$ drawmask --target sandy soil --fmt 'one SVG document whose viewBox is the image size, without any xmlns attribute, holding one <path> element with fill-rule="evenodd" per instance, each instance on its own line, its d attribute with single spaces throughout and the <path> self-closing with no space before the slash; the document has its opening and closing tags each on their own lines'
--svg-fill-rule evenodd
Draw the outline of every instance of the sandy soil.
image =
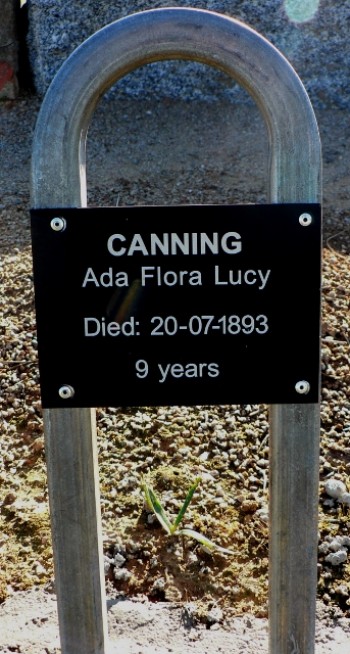
<svg viewBox="0 0 350 654">
<path fill-rule="evenodd" d="M 204 654 L 252 654 L 267 652 L 268 646 L 268 621 L 248 614 L 218 623 L 214 622 L 211 626 L 197 625 L 191 618 L 191 606 L 168 603 L 153 603 L 111 599 L 107 601 L 108 613 L 109 644 L 107 650 L 108 654 Z M 29 591 L 17 593 L 2 605 L 0 615 L 0 654 L 15 652 L 30 654 L 58 654 L 60 650 L 55 595 L 37 588 Z M 317 608 L 316 645 L 314 654 L 348 654 L 350 645 L 350 622 L 326 608 L 320 603 Z"/>
</svg>

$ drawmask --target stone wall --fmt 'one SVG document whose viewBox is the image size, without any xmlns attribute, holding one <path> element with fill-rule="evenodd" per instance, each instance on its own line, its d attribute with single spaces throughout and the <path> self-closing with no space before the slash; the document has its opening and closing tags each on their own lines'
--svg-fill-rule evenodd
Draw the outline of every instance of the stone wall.
<svg viewBox="0 0 350 654">
<path fill-rule="evenodd" d="M 18 47 L 16 29 L 16 0 L 1 0 L 0 25 L 0 99 L 12 99 L 16 97 L 18 89 L 17 75 L 18 59 Z"/>
<path fill-rule="evenodd" d="M 240 19 L 266 37 L 289 59 L 304 83 L 314 106 L 336 106 L 345 108 L 349 106 L 350 74 L 350 0 L 331 2 L 327 0 L 209 0 L 152 0 L 69 0 L 28 0 L 29 20 L 29 48 L 36 89 L 40 96 L 44 94 L 54 74 L 73 49 L 94 32 L 108 23 L 135 12 L 147 9 L 170 6 L 196 7 L 219 12 Z M 185 62 L 163 62 L 150 65 L 133 73 L 118 83 L 119 93 L 140 97 L 151 97 L 155 93 L 167 97 L 197 98 L 211 100 L 222 97 L 245 97 L 231 80 L 221 73 L 203 65 Z"/>
</svg>

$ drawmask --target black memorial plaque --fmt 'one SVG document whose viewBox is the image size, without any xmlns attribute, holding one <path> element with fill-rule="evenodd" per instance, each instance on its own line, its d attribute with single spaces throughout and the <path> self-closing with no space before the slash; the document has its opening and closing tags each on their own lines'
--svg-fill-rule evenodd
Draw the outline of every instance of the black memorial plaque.
<svg viewBox="0 0 350 654">
<path fill-rule="evenodd" d="M 278 204 L 230 206 L 173 206 L 31 210 L 40 376 L 43 408 L 70 407 L 274 403 L 313 403 L 319 400 L 320 239 L 320 206 L 315 204 Z M 69 394 L 61 390 L 65 385 L 73 389 Z"/>
</svg>

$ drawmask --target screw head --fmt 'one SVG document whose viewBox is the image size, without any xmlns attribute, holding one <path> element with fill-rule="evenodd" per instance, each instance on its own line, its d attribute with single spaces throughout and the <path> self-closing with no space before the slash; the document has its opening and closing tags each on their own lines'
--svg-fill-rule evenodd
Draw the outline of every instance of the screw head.
<svg viewBox="0 0 350 654">
<path fill-rule="evenodd" d="M 312 218 L 311 214 L 307 213 L 302 213 L 299 217 L 299 222 L 302 227 L 310 226 L 312 222 Z"/>
<path fill-rule="evenodd" d="M 64 385 L 59 388 L 58 393 L 61 399 L 65 399 L 64 400 L 72 398 L 74 396 L 75 392 L 73 387 L 69 385 Z"/>
<path fill-rule="evenodd" d="M 63 231 L 66 227 L 66 221 L 64 218 L 60 217 L 55 217 L 51 220 L 50 225 L 53 230 L 54 231 L 58 232 Z"/>
<path fill-rule="evenodd" d="M 295 386 L 295 389 L 297 393 L 301 394 L 305 394 L 309 393 L 310 389 L 310 385 L 308 381 L 304 380 L 300 380 L 302 381 L 297 382 Z"/>
</svg>

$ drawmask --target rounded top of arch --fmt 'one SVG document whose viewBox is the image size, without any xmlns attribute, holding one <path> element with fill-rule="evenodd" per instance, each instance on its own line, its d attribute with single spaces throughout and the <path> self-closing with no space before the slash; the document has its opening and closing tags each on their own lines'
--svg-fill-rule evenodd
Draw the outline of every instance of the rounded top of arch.
<svg viewBox="0 0 350 654">
<path fill-rule="evenodd" d="M 86 202 L 85 175 L 85 139 L 91 116 L 100 97 L 120 78 L 144 64 L 163 60 L 178 59 L 197 61 L 221 69 L 248 91 L 258 105 L 267 125 L 270 142 L 270 202 L 318 202 L 320 190 L 320 143 L 316 120 L 307 94 L 298 76 L 283 55 L 263 37 L 247 26 L 233 18 L 205 10 L 185 8 L 163 8 L 136 13 L 108 25 L 91 36 L 74 51 L 59 70 L 46 95 L 38 118 L 33 147 L 32 168 L 32 193 L 34 206 L 84 206 Z"/>
</svg>

